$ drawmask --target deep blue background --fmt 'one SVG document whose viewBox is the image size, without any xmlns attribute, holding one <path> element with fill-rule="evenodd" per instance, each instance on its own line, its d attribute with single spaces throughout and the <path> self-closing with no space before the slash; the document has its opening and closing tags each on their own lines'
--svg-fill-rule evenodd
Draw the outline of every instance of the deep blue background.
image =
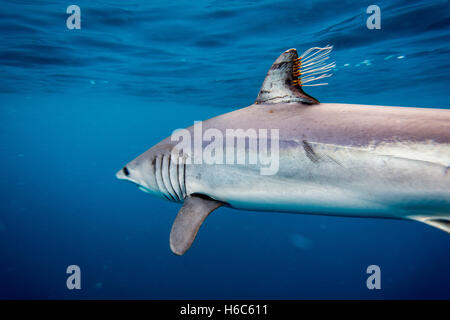
<svg viewBox="0 0 450 320">
<path fill-rule="evenodd" d="M 448 1 L 195 1 L 3 1 L 0 6 L 0 298 L 334 298 L 450 298 L 450 237 L 443 232 L 417 222 L 236 211 L 222 207 L 208 218 L 191 250 L 183 257 L 174 256 L 169 249 L 169 230 L 180 206 L 151 197 L 129 184 L 116 180 L 114 174 L 123 165 L 180 127 L 251 104 L 271 63 L 284 50 L 295 46 L 301 52 L 312 46 L 333 44 L 337 67 L 329 86 L 312 88 L 306 91 L 321 101 L 403 106 L 449 108 L 450 17 Z M 382 273 L 382 291 L 369 291 L 366 287 L 366 267 L 372 264 L 380 265 Z M 82 271 L 82 291 L 66 290 L 66 266 L 78 264 Z M 365 9 L 372 4 L 381 6 L 382 30 L 367 30 Z M 66 7 L 78 3 L 82 13 L 82 30 L 66 29 Z"/>
</svg>

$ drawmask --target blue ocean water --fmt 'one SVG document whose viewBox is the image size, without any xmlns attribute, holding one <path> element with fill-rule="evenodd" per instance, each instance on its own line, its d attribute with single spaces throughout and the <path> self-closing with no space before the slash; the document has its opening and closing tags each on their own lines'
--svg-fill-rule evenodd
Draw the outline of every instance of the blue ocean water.
<svg viewBox="0 0 450 320">
<path fill-rule="evenodd" d="M 338 65 L 328 86 L 308 88 L 307 92 L 321 101 L 420 107 L 449 108 L 450 13 L 448 1 L 307 1 L 170 1 L 166 0 L 136 1 L 62 1 L 2 0 L 0 16 L 0 180 L 0 298 L 63 299 L 85 298 L 160 299 L 219 299 L 223 298 L 286 299 L 391 299 L 450 298 L 450 239 L 448 234 L 417 222 L 238 211 L 222 207 L 209 216 L 190 251 L 180 258 L 169 250 L 169 231 L 180 205 L 151 197 L 131 185 L 117 180 L 114 175 L 123 165 L 170 134 L 173 130 L 253 103 L 266 72 L 276 57 L 286 49 L 294 47 L 301 52 L 313 46 L 335 45 L 332 56 Z M 71 3 L 81 7 L 81 30 L 68 30 L 66 9 Z M 381 30 L 368 30 L 366 8 L 375 3 L 381 8 Z M 381 290 L 368 290 L 366 268 L 373 263 L 381 268 Z M 68 290 L 66 268 L 74 264 L 81 267 L 81 290 Z"/>
</svg>

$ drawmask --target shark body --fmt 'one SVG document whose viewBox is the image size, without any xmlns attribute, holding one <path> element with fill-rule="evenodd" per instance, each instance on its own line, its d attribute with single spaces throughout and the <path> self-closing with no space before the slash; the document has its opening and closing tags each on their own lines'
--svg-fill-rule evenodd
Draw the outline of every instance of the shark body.
<svg viewBox="0 0 450 320">
<path fill-rule="evenodd" d="M 436 109 L 322 103 L 304 93 L 296 75 L 295 64 L 299 59 L 295 48 L 282 53 L 272 66 L 267 75 L 255 104 L 202 122 L 203 130 L 214 129 L 226 136 L 229 129 L 279 129 L 279 134 L 276 141 L 268 141 L 280 145 L 276 174 L 261 175 L 262 164 L 198 164 L 175 160 L 174 151 L 178 147 L 177 142 L 168 137 L 128 164 L 116 174 L 118 178 L 129 180 L 137 184 L 145 191 L 175 201 L 184 203 L 172 227 L 170 245 L 173 252 L 180 255 L 189 249 L 201 224 L 210 212 L 223 205 L 238 209 L 348 216 L 409 219 L 420 221 L 450 233 L 450 110 Z M 245 143 L 236 149 L 249 157 L 254 151 Z M 195 127 L 188 127 L 188 131 L 194 135 Z"/>
</svg>

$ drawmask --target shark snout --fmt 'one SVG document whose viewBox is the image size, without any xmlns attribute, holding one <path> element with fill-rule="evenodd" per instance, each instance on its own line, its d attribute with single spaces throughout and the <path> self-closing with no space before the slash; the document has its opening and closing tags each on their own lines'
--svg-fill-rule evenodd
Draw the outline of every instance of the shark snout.
<svg viewBox="0 0 450 320">
<path fill-rule="evenodd" d="M 123 179 L 127 179 L 127 175 L 129 175 L 129 172 L 126 166 L 125 166 L 116 173 L 116 178 L 123 180 Z"/>
</svg>

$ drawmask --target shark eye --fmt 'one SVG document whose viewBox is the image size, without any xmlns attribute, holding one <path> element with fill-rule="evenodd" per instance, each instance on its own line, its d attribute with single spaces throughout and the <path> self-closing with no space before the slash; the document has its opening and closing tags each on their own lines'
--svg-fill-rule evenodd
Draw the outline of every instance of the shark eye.
<svg viewBox="0 0 450 320">
<path fill-rule="evenodd" d="M 128 167 L 124 167 L 123 170 L 122 170 L 125 175 L 125 176 L 129 176 L 129 174 L 130 174 L 128 169 L 126 168 Z"/>
</svg>

